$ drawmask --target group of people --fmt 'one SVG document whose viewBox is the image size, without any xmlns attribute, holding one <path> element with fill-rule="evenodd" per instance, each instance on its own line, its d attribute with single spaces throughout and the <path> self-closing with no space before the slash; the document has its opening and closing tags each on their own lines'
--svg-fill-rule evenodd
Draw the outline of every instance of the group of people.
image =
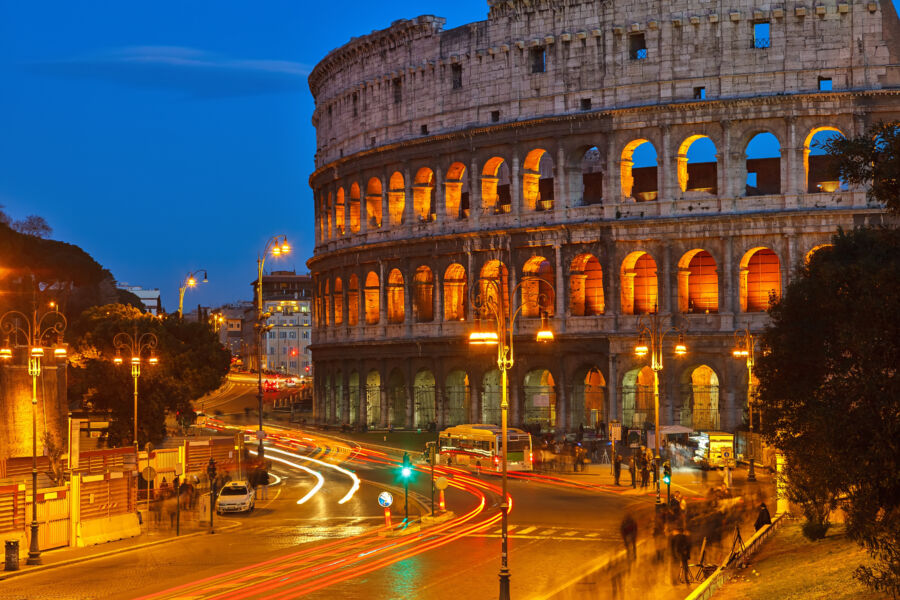
<svg viewBox="0 0 900 600">
<path fill-rule="evenodd" d="M 160 527 L 162 523 L 164 512 L 168 517 L 170 527 L 174 527 L 178 511 L 192 510 L 196 508 L 197 497 L 195 486 L 191 481 L 179 481 L 176 491 L 174 482 L 171 486 L 164 476 L 158 488 L 151 492 L 150 507 L 153 523 Z"/>
<path fill-rule="evenodd" d="M 657 459 L 653 456 L 652 450 L 641 445 L 641 448 L 633 453 L 628 460 L 628 468 L 631 480 L 631 487 L 637 488 L 637 477 L 640 476 L 640 487 L 645 488 L 649 487 L 651 475 L 654 486 L 657 483 L 658 471 Z M 615 485 L 620 485 L 620 481 L 623 463 L 623 459 L 622 455 L 618 454 L 613 458 L 613 472 Z"/>
</svg>

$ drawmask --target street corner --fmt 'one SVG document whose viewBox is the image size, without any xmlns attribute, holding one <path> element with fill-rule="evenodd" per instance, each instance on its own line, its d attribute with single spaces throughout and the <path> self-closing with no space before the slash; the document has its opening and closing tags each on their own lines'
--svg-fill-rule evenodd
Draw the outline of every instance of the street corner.
<svg viewBox="0 0 900 600">
<path fill-rule="evenodd" d="M 389 529 L 384 529 L 379 531 L 378 534 L 380 537 L 391 538 L 402 537 L 416 533 L 418 533 L 421 529 L 421 525 L 418 523 L 408 523 Z"/>
<path fill-rule="evenodd" d="M 422 517 L 421 522 L 421 526 L 426 526 L 438 524 L 451 520 L 457 515 L 452 511 L 446 511 L 436 515 L 427 515 Z"/>
</svg>

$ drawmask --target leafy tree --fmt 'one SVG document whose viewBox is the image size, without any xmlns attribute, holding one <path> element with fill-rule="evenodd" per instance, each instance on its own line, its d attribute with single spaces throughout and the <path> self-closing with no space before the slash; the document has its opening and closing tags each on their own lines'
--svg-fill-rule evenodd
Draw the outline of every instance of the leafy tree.
<svg viewBox="0 0 900 600">
<path fill-rule="evenodd" d="M 874 124 L 863 134 L 853 138 L 835 137 L 823 145 L 824 150 L 836 159 L 837 167 L 840 177 L 851 184 L 868 186 L 867 195 L 870 200 L 884 204 L 892 213 L 900 213 L 900 122 Z"/>
<path fill-rule="evenodd" d="M 160 342 L 156 351 L 160 363 L 155 366 L 143 365 L 139 382 L 138 425 L 138 440 L 141 447 L 148 441 L 159 443 L 165 436 L 165 414 L 178 412 L 193 420 L 191 401 L 220 386 L 229 367 L 230 355 L 219 343 L 213 331 L 205 323 L 185 323 L 174 317 L 159 319 L 130 306 L 114 304 L 95 307 L 86 311 L 70 326 L 68 338 L 73 346 L 72 366 L 69 372 L 69 400 L 89 403 L 94 409 L 109 410 L 113 417 L 107 444 L 114 446 L 131 444 L 133 440 L 133 382 L 128 365 L 129 354 L 123 355 L 123 366 L 114 366 L 112 359 L 117 353 L 112 341 L 117 332 L 153 332 Z"/>
<path fill-rule="evenodd" d="M 832 246 L 817 250 L 807 265 L 800 267 L 781 300 L 770 308 L 771 323 L 762 337 L 763 351 L 757 363 L 758 389 L 766 437 L 784 451 L 800 488 L 808 487 L 806 501 L 828 504 L 828 496 L 843 495 L 842 504 L 848 516 L 847 533 L 867 549 L 875 561 L 874 567 L 857 569 L 857 577 L 877 589 L 900 593 L 900 388 L 900 230 L 881 228 L 837 233 Z"/>
</svg>

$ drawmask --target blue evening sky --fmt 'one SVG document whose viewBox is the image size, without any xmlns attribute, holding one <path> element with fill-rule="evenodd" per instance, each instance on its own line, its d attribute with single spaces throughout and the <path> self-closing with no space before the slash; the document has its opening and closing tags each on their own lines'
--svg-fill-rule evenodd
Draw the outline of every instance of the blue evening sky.
<svg viewBox="0 0 900 600">
<path fill-rule="evenodd" d="M 186 308 L 250 298 L 256 257 L 270 236 L 285 232 L 296 250 L 288 259 L 268 260 L 267 268 L 286 268 L 304 272 L 313 247 L 313 198 L 306 182 L 312 170 L 315 139 L 310 119 L 314 105 L 305 80 L 310 70 L 328 51 L 356 36 L 387 27 L 393 20 L 431 13 L 445 17 L 447 29 L 487 17 L 487 1 L 394 0 L 376 6 L 363 1 L 319 2 L 276 0 L 255 3 L 224 0 L 125 2 L 118 0 L 79 2 L 56 0 L 40 2 L 6 0 L 0 6 L 0 203 L 14 220 L 33 213 L 43 216 L 54 230 L 52 237 L 80 245 L 123 282 L 161 289 L 166 309 L 176 310 L 178 284 L 189 270 L 207 268 L 210 282 L 187 294 Z"/>
</svg>

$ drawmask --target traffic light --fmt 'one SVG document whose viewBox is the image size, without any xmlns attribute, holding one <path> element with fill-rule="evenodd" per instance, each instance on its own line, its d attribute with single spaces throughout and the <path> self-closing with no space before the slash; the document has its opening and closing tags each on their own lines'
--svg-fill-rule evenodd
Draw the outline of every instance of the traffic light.
<svg viewBox="0 0 900 600">
<path fill-rule="evenodd" d="M 663 482 L 668 485 L 671 483 L 671 465 L 667 460 L 663 465 Z"/>
<path fill-rule="evenodd" d="M 404 479 L 409 479 L 412 473 L 412 467 L 410 458 L 408 453 L 404 452 L 402 460 L 401 475 Z"/>
</svg>

